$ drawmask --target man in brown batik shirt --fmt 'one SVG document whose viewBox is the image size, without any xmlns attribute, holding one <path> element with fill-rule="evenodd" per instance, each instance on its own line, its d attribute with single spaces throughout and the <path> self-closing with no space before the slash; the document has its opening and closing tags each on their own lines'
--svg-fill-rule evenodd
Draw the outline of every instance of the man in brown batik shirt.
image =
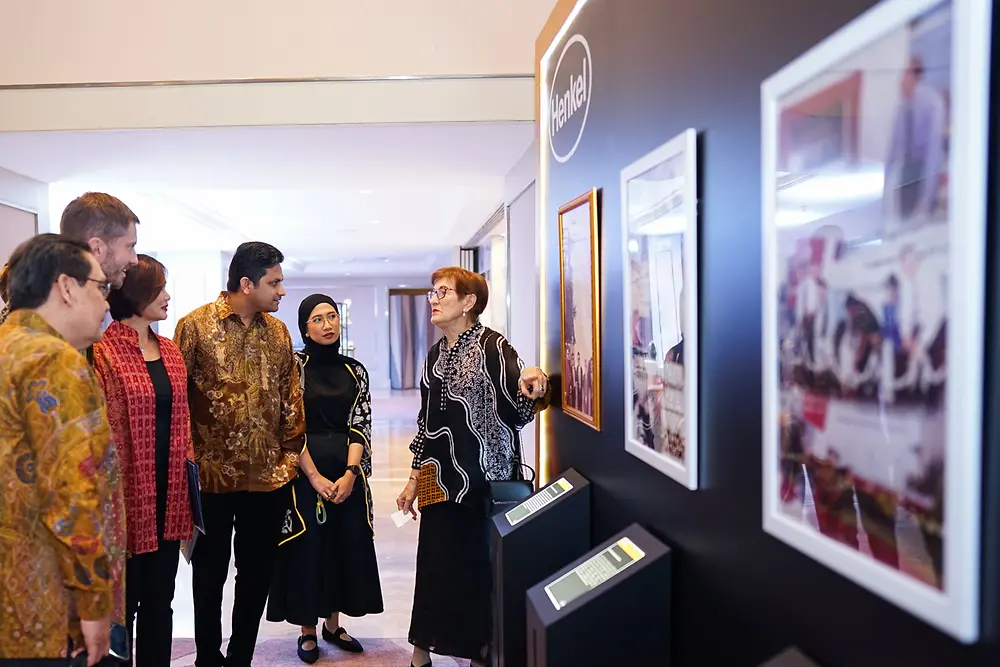
<svg viewBox="0 0 1000 667">
<path fill-rule="evenodd" d="M 284 324 L 268 313 L 275 312 L 283 295 L 282 253 L 266 243 L 252 242 L 239 246 L 230 265 L 227 289 L 216 301 L 197 309 L 179 321 L 174 339 L 184 356 L 189 376 L 189 398 L 194 449 L 200 471 L 205 534 L 199 537 L 192 561 L 197 667 L 250 667 L 259 626 L 268 594 L 279 538 L 280 525 L 287 503 L 285 487 L 296 475 L 298 458 L 304 444 L 304 410 L 298 370 L 294 362 L 291 338 Z M 223 589 L 228 576 L 234 528 L 236 535 L 237 576 L 231 635 L 226 658 L 221 655 L 222 632 L 221 613 Z"/>
</svg>

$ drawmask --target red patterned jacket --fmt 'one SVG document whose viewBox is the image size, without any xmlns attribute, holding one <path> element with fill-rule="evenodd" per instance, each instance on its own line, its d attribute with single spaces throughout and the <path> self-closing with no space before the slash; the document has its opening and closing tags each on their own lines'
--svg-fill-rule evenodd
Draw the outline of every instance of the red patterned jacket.
<svg viewBox="0 0 1000 667">
<path fill-rule="evenodd" d="M 156 502 L 155 395 L 135 330 L 119 322 L 112 322 L 104 334 L 103 340 L 94 346 L 94 366 L 105 392 L 112 437 L 119 455 L 125 487 L 126 522 L 129 554 L 149 553 L 158 550 Z M 170 541 L 190 539 L 193 529 L 185 461 L 193 456 L 191 441 L 186 368 L 180 352 L 171 340 L 157 335 L 164 365 L 171 382 L 173 394 L 167 500 L 164 539 Z"/>
</svg>

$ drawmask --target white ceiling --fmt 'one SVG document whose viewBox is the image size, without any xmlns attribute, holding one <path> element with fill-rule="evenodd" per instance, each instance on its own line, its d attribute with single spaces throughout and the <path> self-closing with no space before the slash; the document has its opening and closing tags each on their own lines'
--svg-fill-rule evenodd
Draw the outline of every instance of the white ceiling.
<svg viewBox="0 0 1000 667">
<path fill-rule="evenodd" d="M 98 188 L 120 196 L 140 216 L 140 251 L 229 250 L 248 238 L 269 241 L 293 259 L 285 271 L 306 275 L 416 275 L 427 271 L 449 251 L 469 239 L 501 203 L 505 176 L 532 142 L 533 128 L 531 123 L 454 123 L 444 124 L 266 127 L 0 134 L 0 167 L 52 184 L 53 217 L 77 193 Z"/>
</svg>

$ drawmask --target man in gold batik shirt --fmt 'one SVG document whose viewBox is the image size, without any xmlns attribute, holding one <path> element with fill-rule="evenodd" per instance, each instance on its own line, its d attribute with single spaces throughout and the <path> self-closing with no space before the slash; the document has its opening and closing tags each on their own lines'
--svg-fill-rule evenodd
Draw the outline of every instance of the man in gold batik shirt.
<svg viewBox="0 0 1000 667">
<path fill-rule="evenodd" d="M 297 475 L 298 456 L 304 446 L 304 410 L 298 370 L 294 362 L 291 338 L 285 325 L 273 315 L 285 293 L 280 263 L 285 259 L 275 247 L 254 241 L 239 246 L 230 264 L 227 290 L 214 302 L 197 309 L 179 321 L 174 338 L 185 359 L 188 372 L 193 445 L 200 470 L 205 534 L 198 537 L 193 562 L 193 586 L 198 667 L 249 667 L 272 576 L 282 521 L 291 489 L 285 486 Z M 238 569 L 231 637 L 225 659 L 220 652 L 222 639 L 221 608 L 223 588 L 228 576 L 234 528 Z"/>
<path fill-rule="evenodd" d="M 92 370 L 79 350 L 99 341 L 110 286 L 98 262 L 84 244 L 48 233 L 31 238 L 13 253 L 9 266 L 10 315 L 0 328 L 0 386 L 7 388 L 0 398 L 0 566 L 0 665 L 27 659 L 56 660 L 67 654 L 71 639 L 74 652 L 85 648 L 91 665 L 108 655 L 111 617 L 114 604 L 112 562 L 125 556 L 104 529 L 104 509 L 111 501 L 115 462 L 102 391 Z"/>
</svg>

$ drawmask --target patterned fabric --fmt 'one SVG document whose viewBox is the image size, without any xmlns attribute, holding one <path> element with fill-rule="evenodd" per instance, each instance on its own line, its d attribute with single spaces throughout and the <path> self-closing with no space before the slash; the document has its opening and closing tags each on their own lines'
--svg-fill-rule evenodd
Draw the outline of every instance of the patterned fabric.
<svg viewBox="0 0 1000 667">
<path fill-rule="evenodd" d="M 128 520 L 127 525 L 129 554 L 149 553 L 158 550 L 156 467 L 156 397 L 139 342 L 138 334 L 132 327 L 113 321 L 104 334 L 103 341 L 94 346 L 95 367 L 105 394 L 112 435 L 122 467 Z M 185 461 L 193 457 L 187 393 L 187 378 L 184 360 L 176 346 L 170 340 L 157 335 L 162 359 L 172 387 L 174 400 L 172 405 L 166 515 L 164 521 L 164 539 L 170 541 L 188 540 L 193 531 Z"/>
<path fill-rule="evenodd" d="M 361 444 L 364 448 L 360 465 L 363 475 L 362 483 L 365 489 L 369 520 L 374 536 L 373 519 L 373 501 L 369 480 L 372 473 L 372 449 L 370 444 L 372 423 L 370 387 L 368 372 L 362 364 L 350 357 L 342 357 L 345 365 L 356 383 L 356 391 L 353 405 L 350 412 L 350 422 L 348 426 L 348 442 Z M 305 352 L 296 352 L 295 357 L 299 371 L 301 391 L 306 392 L 306 367 L 310 358 Z M 316 426 L 310 421 L 314 434 Z M 290 517 L 286 517 L 286 523 Z"/>
<path fill-rule="evenodd" d="M 190 413 L 194 451 L 200 470 L 203 491 L 213 493 L 274 491 L 295 478 L 299 454 L 304 444 L 304 412 L 298 366 L 294 363 L 291 337 L 281 321 L 267 314 L 258 314 L 247 328 L 229 305 L 224 291 L 215 302 L 198 308 L 178 322 L 175 339 L 187 366 Z"/>
<path fill-rule="evenodd" d="M 84 358 L 34 311 L 15 310 L 0 328 L 0 384 L 8 389 L 0 398 L 0 556 L 0 659 L 56 658 L 66 649 L 67 635 L 80 640 L 78 619 L 97 620 L 113 613 L 116 602 L 112 583 L 124 558 L 124 549 L 115 543 L 115 530 L 107 530 L 106 509 L 115 509 L 113 487 L 119 475 L 100 385 Z"/>
<path fill-rule="evenodd" d="M 475 505 L 482 501 L 489 481 L 511 480 L 514 476 L 515 451 L 520 451 L 519 430 L 532 421 L 537 411 L 546 408 L 548 397 L 535 402 L 519 393 L 518 384 L 523 365 L 515 350 L 501 334 L 478 323 L 461 335 L 450 350 L 444 337 L 429 351 L 421 379 L 422 406 L 418 421 L 418 431 L 409 448 L 414 454 L 412 468 L 420 470 L 418 485 L 418 508 L 444 500 Z"/>
</svg>

